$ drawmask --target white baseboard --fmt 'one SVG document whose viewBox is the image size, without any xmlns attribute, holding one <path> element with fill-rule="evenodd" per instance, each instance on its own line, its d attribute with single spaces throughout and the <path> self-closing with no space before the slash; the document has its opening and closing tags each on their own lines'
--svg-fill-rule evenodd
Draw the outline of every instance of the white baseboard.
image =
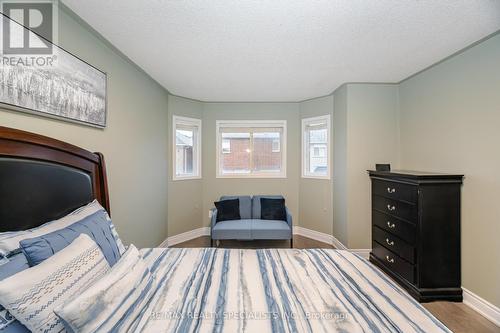
<svg viewBox="0 0 500 333">
<path fill-rule="evenodd" d="M 333 236 L 332 237 L 332 243 L 336 249 L 341 250 L 348 250 L 348 249 L 340 240 Z"/>
<path fill-rule="evenodd" d="M 462 287 L 463 293 L 463 303 L 465 304 L 498 326 L 500 327 L 500 308 L 494 305 L 475 294 L 466 288 Z"/>
<path fill-rule="evenodd" d="M 328 244 L 333 245 L 336 249 L 343 250 L 348 250 L 353 253 L 360 255 L 362 257 L 368 259 L 371 249 L 349 249 L 341 242 L 333 236 L 328 234 L 309 229 L 298 226 L 293 226 L 293 234 L 299 235 Z M 157 247 L 166 247 L 174 245 L 188 241 L 199 237 L 206 236 L 210 235 L 210 227 L 203 227 L 169 237 Z"/>
<path fill-rule="evenodd" d="M 351 249 L 350 251 L 360 256 L 365 259 L 369 259 L 369 254 L 370 256 L 371 249 Z"/>
<path fill-rule="evenodd" d="M 332 245 L 332 236 L 328 234 L 309 229 L 298 226 L 293 226 L 293 234 L 299 235 L 305 237 L 321 242 Z"/>
<path fill-rule="evenodd" d="M 181 243 L 200 237 L 205 236 L 209 236 L 210 234 L 210 228 L 208 227 L 204 227 L 196 229 L 176 235 L 167 238 L 159 247 L 166 247 L 174 245 Z"/>
<path fill-rule="evenodd" d="M 341 242 L 337 238 L 332 235 L 305 228 L 298 226 L 293 226 L 293 233 L 299 235 L 332 245 L 339 250 L 347 250 L 353 253 L 357 254 L 368 260 L 371 249 L 349 249 Z"/>
</svg>

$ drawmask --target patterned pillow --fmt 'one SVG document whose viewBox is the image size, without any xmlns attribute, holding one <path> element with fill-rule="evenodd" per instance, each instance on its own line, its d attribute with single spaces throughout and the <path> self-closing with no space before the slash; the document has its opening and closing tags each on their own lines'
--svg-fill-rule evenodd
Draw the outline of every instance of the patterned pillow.
<svg viewBox="0 0 500 333">
<path fill-rule="evenodd" d="M 64 323 L 66 328 L 70 331 L 83 333 L 88 332 L 106 332 L 126 331 L 137 315 L 143 308 L 143 304 L 147 303 L 154 291 L 154 280 L 147 265 L 134 245 L 130 245 L 125 253 L 109 272 L 87 290 L 68 301 L 54 310 Z"/>
<path fill-rule="evenodd" d="M 124 253 L 125 249 L 108 214 L 96 199 L 90 203 L 57 220 L 48 222 L 38 227 L 23 231 L 13 232 L 8 232 L 0 233 L 0 257 L 8 257 L 13 251 L 17 251 L 19 248 L 19 242 L 25 239 L 38 237 L 67 227 L 89 216 L 90 215 L 102 210 L 106 213 L 106 219 L 110 224 L 110 228 L 113 236 L 117 244 L 120 254 Z"/>
<path fill-rule="evenodd" d="M 86 234 L 82 234 L 64 249 L 38 265 L 20 272 L 0 282 L 0 303 L 18 320 L 29 329 L 34 332 L 59 332 L 64 330 L 64 326 L 53 310 L 69 299 L 83 292 L 110 270 L 110 267 L 98 245 Z"/>
</svg>

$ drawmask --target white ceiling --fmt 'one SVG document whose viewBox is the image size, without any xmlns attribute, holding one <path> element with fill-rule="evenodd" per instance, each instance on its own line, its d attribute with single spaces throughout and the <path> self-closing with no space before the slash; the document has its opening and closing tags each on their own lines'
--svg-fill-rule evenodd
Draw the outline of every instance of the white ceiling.
<svg viewBox="0 0 500 333">
<path fill-rule="evenodd" d="M 500 0 L 246 0 L 151 0 L 147 1 L 129 0 L 63 0 L 65 4 L 80 16 L 138 65 L 173 94 L 205 101 L 297 101 L 329 94 L 344 82 L 397 82 L 409 76 L 500 29 Z"/>
</svg>

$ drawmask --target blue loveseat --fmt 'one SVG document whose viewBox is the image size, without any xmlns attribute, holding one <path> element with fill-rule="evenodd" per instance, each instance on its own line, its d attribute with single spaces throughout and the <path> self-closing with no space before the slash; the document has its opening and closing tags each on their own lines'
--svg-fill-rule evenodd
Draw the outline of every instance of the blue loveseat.
<svg viewBox="0 0 500 333">
<path fill-rule="evenodd" d="M 212 247 L 215 240 L 290 240 L 290 246 L 293 247 L 292 226 L 292 217 L 287 207 L 286 209 L 287 221 L 269 220 L 261 220 L 261 211 L 260 198 L 283 199 L 283 197 L 278 195 L 257 195 L 255 196 L 224 196 L 220 198 L 221 201 L 235 199 L 239 199 L 240 220 L 233 220 L 217 222 L 217 209 L 212 207 L 211 230 Z"/>
</svg>

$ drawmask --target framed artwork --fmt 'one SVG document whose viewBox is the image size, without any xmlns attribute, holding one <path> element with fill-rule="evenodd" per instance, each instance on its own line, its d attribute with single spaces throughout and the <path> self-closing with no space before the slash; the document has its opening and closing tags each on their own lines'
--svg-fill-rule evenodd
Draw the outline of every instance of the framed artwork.
<svg viewBox="0 0 500 333">
<path fill-rule="evenodd" d="M 18 35 L 36 37 L 46 44 L 50 44 L 51 50 L 50 54 L 34 54 L 12 55 L 3 53 L 0 65 L 0 102 L 2 106 L 18 111 L 27 112 L 103 128 L 106 127 L 107 111 L 107 74 L 33 32 L 7 16 L 0 14 L 4 34 L 7 26 L 17 27 Z M 10 28 L 11 36 L 14 29 Z M 11 40 L 16 37 L 9 36 Z"/>
</svg>

